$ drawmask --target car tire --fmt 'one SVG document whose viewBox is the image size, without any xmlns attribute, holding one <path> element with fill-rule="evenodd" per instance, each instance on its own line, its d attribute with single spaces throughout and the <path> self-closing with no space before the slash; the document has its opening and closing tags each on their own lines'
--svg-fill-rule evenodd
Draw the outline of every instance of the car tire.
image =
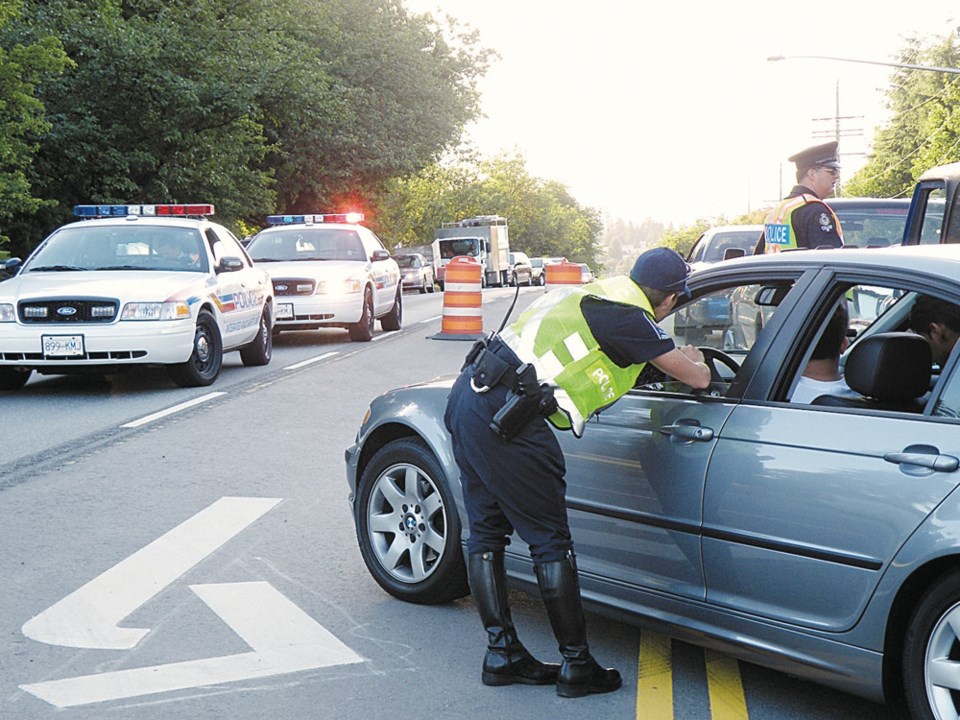
<svg viewBox="0 0 960 720">
<path fill-rule="evenodd" d="M 399 331 L 402 326 L 402 295 L 399 286 L 397 292 L 393 306 L 389 313 L 380 319 L 381 328 L 385 331 Z"/>
<path fill-rule="evenodd" d="M 427 291 L 431 294 L 435 292 L 435 282 L 432 278 L 427 288 Z"/>
<path fill-rule="evenodd" d="M 960 667 L 960 607 L 960 572 L 954 571 L 941 577 L 921 597 L 909 621 L 903 645 L 903 680 L 904 698 L 912 718 L 956 717 L 960 709 L 960 700 L 952 686 L 936 684 L 936 675 L 943 677 L 944 672 L 954 674 Z"/>
<path fill-rule="evenodd" d="M 421 285 L 419 289 L 419 293 L 424 295 L 427 291 L 427 287 L 426 278 L 421 278 Z"/>
<path fill-rule="evenodd" d="M 348 330 L 351 341 L 358 342 L 368 342 L 372 339 L 374 330 L 374 315 L 371 290 L 368 287 L 364 292 L 363 306 L 360 320 L 356 323 L 349 326 Z"/>
<path fill-rule="evenodd" d="M 542 273 L 539 278 L 537 283 L 541 286 L 545 286 L 545 273 Z"/>
<path fill-rule="evenodd" d="M 272 357 L 272 337 L 270 307 L 265 306 L 261 315 L 257 334 L 252 342 L 240 349 L 240 356 L 244 366 L 263 366 L 268 365 Z"/>
<path fill-rule="evenodd" d="M 19 390 L 27 383 L 32 373 L 31 369 L 23 370 L 13 367 L 2 367 L 0 370 L 0 390 Z"/>
<path fill-rule="evenodd" d="M 447 602 L 469 594 L 461 537 L 462 528 L 456 504 L 446 477 L 434 455 L 420 438 L 406 437 L 394 440 L 378 450 L 361 474 L 355 506 L 355 523 L 360 551 L 369 572 L 384 590 L 398 599 L 417 604 L 435 604 Z"/>
<path fill-rule="evenodd" d="M 210 311 L 204 309 L 199 312 L 191 356 L 186 362 L 171 366 L 169 372 L 171 378 L 179 387 L 199 387 L 211 385 L 217 378 L 222 367 L 223 351 L 222 338 L 215 318 Z"/>
</svg>

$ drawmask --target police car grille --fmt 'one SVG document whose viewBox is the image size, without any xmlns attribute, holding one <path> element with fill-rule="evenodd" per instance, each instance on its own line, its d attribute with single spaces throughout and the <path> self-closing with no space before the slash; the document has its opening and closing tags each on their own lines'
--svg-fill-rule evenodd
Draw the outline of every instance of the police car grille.
<svg viewBox="0 0 960 720">
<path fill-rule="evenodd" d="M 19 303 L 19 318 L 21 322 L 26 324 L 75 323 L 111 323 L 116 317 L 119 304 L 117 300 L 63 299 L 55 300 L 27 301 Z"/>
<path fill-rule="evenodd" d="M 305 296 L 312 295 L 316 288 L 315 280 L 309 279 L 273 279 L 274 292 L 275 296 Z"/>
</svg>

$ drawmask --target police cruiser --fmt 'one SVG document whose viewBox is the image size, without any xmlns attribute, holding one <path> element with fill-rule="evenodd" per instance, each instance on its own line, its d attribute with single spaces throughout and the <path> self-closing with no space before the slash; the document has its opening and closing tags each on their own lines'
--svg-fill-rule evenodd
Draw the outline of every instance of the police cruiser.
<svg viewBox="0 0 960 720">
<path fill-rule="evenodd" d="M 275 330 L 307 330 L 329 327 L 346 328 L 352 341 L 369 341 L 373 336 L 375 319 L 379 319 L 383 331 L 397 331 L 402 325 L 402 287 L 399 267 L 378 237 L 369 229 L 360 225 L 364 218 L 360 213 L 273 215 L 267 217 L 267 227 L 250 240 L 246 249 L 256 263 L 265 267 L 272 279 L 277 304 Z"/>
<path fill-rule="evenodd" d="M 16 275 L 0 284 L 0 389 L 11 390 L 24 386 L 33 371 L 43 374 L 91 372 L 108 374 L 149 365 L 167 366 L 174 382 L 183 387 L 211 385 L 219 375 L 224 351 L 239 350 L 243 365 L 267 365 L 272 356 L 273 289 L 266 272 L 254 266 L 234 235 L 226 228 L 207 219 L 215 211 L 211 204 L 175 204 L 171 205 L 78 205 L 73 213 L 82 219 L 57 229 L 19 266 L 14 263 Z"/>
</svg>

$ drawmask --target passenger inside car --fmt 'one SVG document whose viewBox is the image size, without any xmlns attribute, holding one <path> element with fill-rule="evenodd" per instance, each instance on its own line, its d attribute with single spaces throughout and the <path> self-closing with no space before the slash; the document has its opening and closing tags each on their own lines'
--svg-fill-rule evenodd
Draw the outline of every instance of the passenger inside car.
<svg viewBox="0 0 960 720">
<path fill-rule="evenodd" d="M 809 403 L 821 395 L 843 397 L 860 398 L 859 394 L 851 389 L 841 373 L 839 365 L 840 357 L 848 346 L 849 314 L 845 297 L 839 301 L 836 309 L 829 319 L 811 356 L 805 367 L 789 400 L 795 403 Z"/>
</svg>

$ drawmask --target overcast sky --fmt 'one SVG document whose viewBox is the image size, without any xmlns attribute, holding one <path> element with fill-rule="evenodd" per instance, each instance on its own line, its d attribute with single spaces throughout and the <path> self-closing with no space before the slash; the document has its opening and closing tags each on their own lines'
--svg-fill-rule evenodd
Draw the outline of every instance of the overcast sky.
<svg viewBox="0 0 960 720">
<path fill-rule="evenodd" d="M 664 223 L 685 224 L 699 218 L 732 217 L 773 202 L 793 185 L 793 166 L 785 159 L 802 148 L 834 138 L 838 95 L 840 122 L 843 172 L 849 175 L 863 164 L 875 127 L 886 118 L 883 93 L 893 68 L 809 59 L 767 62 L 770 55 L 817 55 L 892 62 L 911 34 L 927 38 L 957 31 L 960 11 L 940 10 L 951 3 L 911 4 L 890 11 L 874 0 L 840 0 L 834 3 L 784 4 L 746 0 L 645 3 L 622 0 L 403 0 L 412 11 L 446 12 L 480 31 L 482 44 L 502 55 L 481 83 L 485 118 L 470 128 L 471 141 L 486 155 L 517 149 L 526 158 L 531 175 L 565 183 L 581 203 L 638 223 L 648 217 Z"/>
</svg>

